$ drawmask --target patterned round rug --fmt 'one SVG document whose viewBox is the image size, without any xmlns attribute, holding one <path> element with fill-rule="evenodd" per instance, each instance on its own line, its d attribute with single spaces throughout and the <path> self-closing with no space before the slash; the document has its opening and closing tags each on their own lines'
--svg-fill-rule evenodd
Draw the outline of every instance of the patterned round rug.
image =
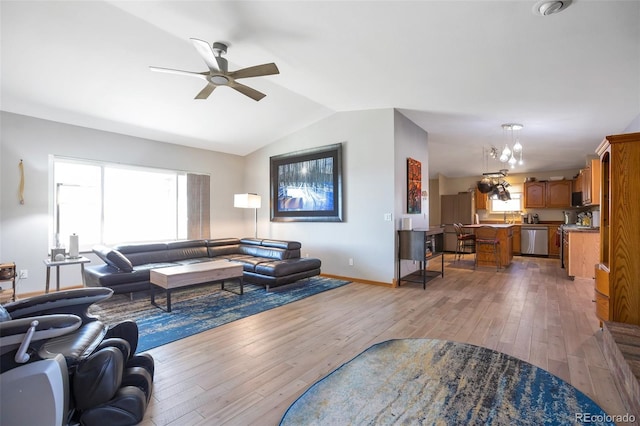
<svg viewBox="0 0 640 426">
<path fill-rule="evenodd" d="M 503 353 L 474 345 L 431 339 L 402 339 L 386 341 L 372 346 L 313 385 L 288 408 L 280 425 L 378 425 L 395 424 L 418 425 L 565 425 L 570 424 L 613 425 L 609 416 L 587 396 L 566 382 L 542 369 Z"/>
</svg>

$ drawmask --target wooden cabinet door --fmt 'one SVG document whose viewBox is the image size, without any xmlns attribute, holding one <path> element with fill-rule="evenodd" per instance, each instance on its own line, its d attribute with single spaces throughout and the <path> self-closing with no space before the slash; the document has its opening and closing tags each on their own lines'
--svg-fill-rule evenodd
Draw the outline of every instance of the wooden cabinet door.
<svg viewBox="0 0 640 426">
<path fill-rule="evenodd" d="M 599 159 L 591 159 L 591 164 L 590 171 L 591 169 L 590 178 L 591 183 L 590 204 L 593 205 L 600 205 L 600 188 L 601 184 L 600 163 Z"/>
<path fill-rule="evenodd" d="M 524 186 L 525 188 L 524 197 L 525 195 L 525 208 L 544 208 L 546 199 L 546 184 L 543 182 L 526 182 Z"/>
<path fill-rule="evenodd" d="M 570 266 L 569 265 L 569 243 L 568 238 L 569 240 L 568 232 L 563 232 L 563 237 L 562 241 L 563 247 L 563 263 L 566 271 L 569 271 Z"/>
<path fill-rule="evenodd" d="M 591 185 L 592 187 L 591 178 L 591 168 L 589 167 L 581 170 L 582 180 L 582 186 L 581 190 L 582 196 L 582 205 L 591 205 Z"/>
<path fill-rule="evenodd" d="M 546 208 L 567 208 L 571 207 L 572 181 L 568 180 L 564 180 L 560 181 L 551 181 L 547 182 L 547 189 Z"/>
<path fill-rule="evenodd" d="M 487 204 L 488 194 L 485 194 L 481 193 L 476 187 L 475 192 L 475 204 L 476 210 L 486 210 L 487 208 Z"/>
<path fill-rule="evenodd" d="M 584 183 L 583 176 L 583 170 L 580 170 L 579 174 L 578 175 L 574 181 L 574 192 L 582 192 L 583 190 L 583 181 Z"/>
<path fill-rule="evenodd" d="M 599 245 L 600 237 L 598 233 L 590 232 L 569 232 L 569 242 L 568 246 L 569 252 L 569 260 L 568 275 L 583 278 L 594 278 L 597 262 L 598 264 Z"/>
<path fill-rule="evenodd" d="M 513 254 L 520 255 L 521 253 L 521 227 L 519 226 L 515 226 L 511 229 L 513 230 L 512 243 L 512 248 Z"/>
<path fill-rule="evenodd" d="M 560 247 L 556 243 L 558 237 L 557 233 L 559 226 L 557 225 L 548 225 L 548 251 L 549 257 L 559 257 L 560 251 Z M 560 238 L 560 244 L 562 244 L 562 240 Z"/>
</svg>

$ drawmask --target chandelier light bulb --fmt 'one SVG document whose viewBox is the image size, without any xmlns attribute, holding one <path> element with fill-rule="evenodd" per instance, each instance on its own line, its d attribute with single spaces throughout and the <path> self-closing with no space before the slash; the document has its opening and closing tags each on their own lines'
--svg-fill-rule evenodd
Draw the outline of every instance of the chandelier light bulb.
<svg viewBox="0 0 640 426">
<path fill-rule="evenodd" d="M 520 143 L 519 139 L 516 139 L 516 141 L 513 147 L 513 151 L 516 153 L 518 153 L 522 152 L 522 146 Z"/>
<path fill-rule="evenodd" d="M 522 166 L 524 164 L 522 156 L 522 151 L 520 151 L 519 162 L 518 160 L 518 165 Z"/>
<path fill-rule="evenodd" d="M 508 161 L 511 155 L 512 155 L 512 151 L 511 150 L 507 144 L 505 144 L 505 146 L 501 154 L 500 161 L 504 162 Z"/>
<path fill-rule="evenodd" d="M 512 152 L 512 154 L 508 162 L 511 166 L 513 168 L 517 162 L 516 158 L 515 157 Z"/>
</svg>

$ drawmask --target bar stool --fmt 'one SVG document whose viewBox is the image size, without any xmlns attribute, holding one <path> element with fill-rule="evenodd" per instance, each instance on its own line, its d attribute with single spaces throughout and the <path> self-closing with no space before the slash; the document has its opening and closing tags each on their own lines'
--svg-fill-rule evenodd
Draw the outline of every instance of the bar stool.
<svg viewBox="0 0 640 426">
<path fill-rule="evenodd" d="M 476 236 L 471 233 L 465 233 L 462 224 L 453 224 L 454 228 L 456 232 L 457 242 L 454 260 L 460 260 L 465 253 L 466 255 L 466 248 L 474 249 L 476 244 Z"/>
<path fill-rule="evenodd" d="M 476 229 L 476 252 L 474 269 L 477 268 L 478 260 L 478 255 L 481 253 L 489 253 L 493 252 L 498 272 L 501 266 L 500 253 L 500 242 L 497 236 L 498 229 L 490 226 L 483 226 Z"/>
</svg>

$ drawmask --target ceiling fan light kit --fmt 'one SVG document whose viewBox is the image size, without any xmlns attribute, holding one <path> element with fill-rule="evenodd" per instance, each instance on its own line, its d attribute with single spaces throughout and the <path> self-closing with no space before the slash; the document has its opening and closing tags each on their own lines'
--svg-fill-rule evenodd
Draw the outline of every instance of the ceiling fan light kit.
<svg viewBox="0 0 640 426">
<path fill-rule="evenodd" d="M 150 66 L 151 71 L 170 73 L 191 76 L 203 79 L 208 83 L 196 96 L 195 99 L 207 99 L 216 88 L 220 86 L 227 86 L 257 101 L 265 97 L 266 95 L 250 87 L 244 85 L 236 81 L 237 79 L 279 74 L 279 71 L 275 63 L 264 64 L 241 69 L 236 71 L 228 72 L 228 61 L 221 56 L 226 53 L 228 46 L 224 43 L 220 42 L 216 42 L 211 45 L 207 42 L 199 39 L 191 38 L 192 43 L 208 67 L 210 71 L 198 72 L 184 71 Z"/>
</svg>

